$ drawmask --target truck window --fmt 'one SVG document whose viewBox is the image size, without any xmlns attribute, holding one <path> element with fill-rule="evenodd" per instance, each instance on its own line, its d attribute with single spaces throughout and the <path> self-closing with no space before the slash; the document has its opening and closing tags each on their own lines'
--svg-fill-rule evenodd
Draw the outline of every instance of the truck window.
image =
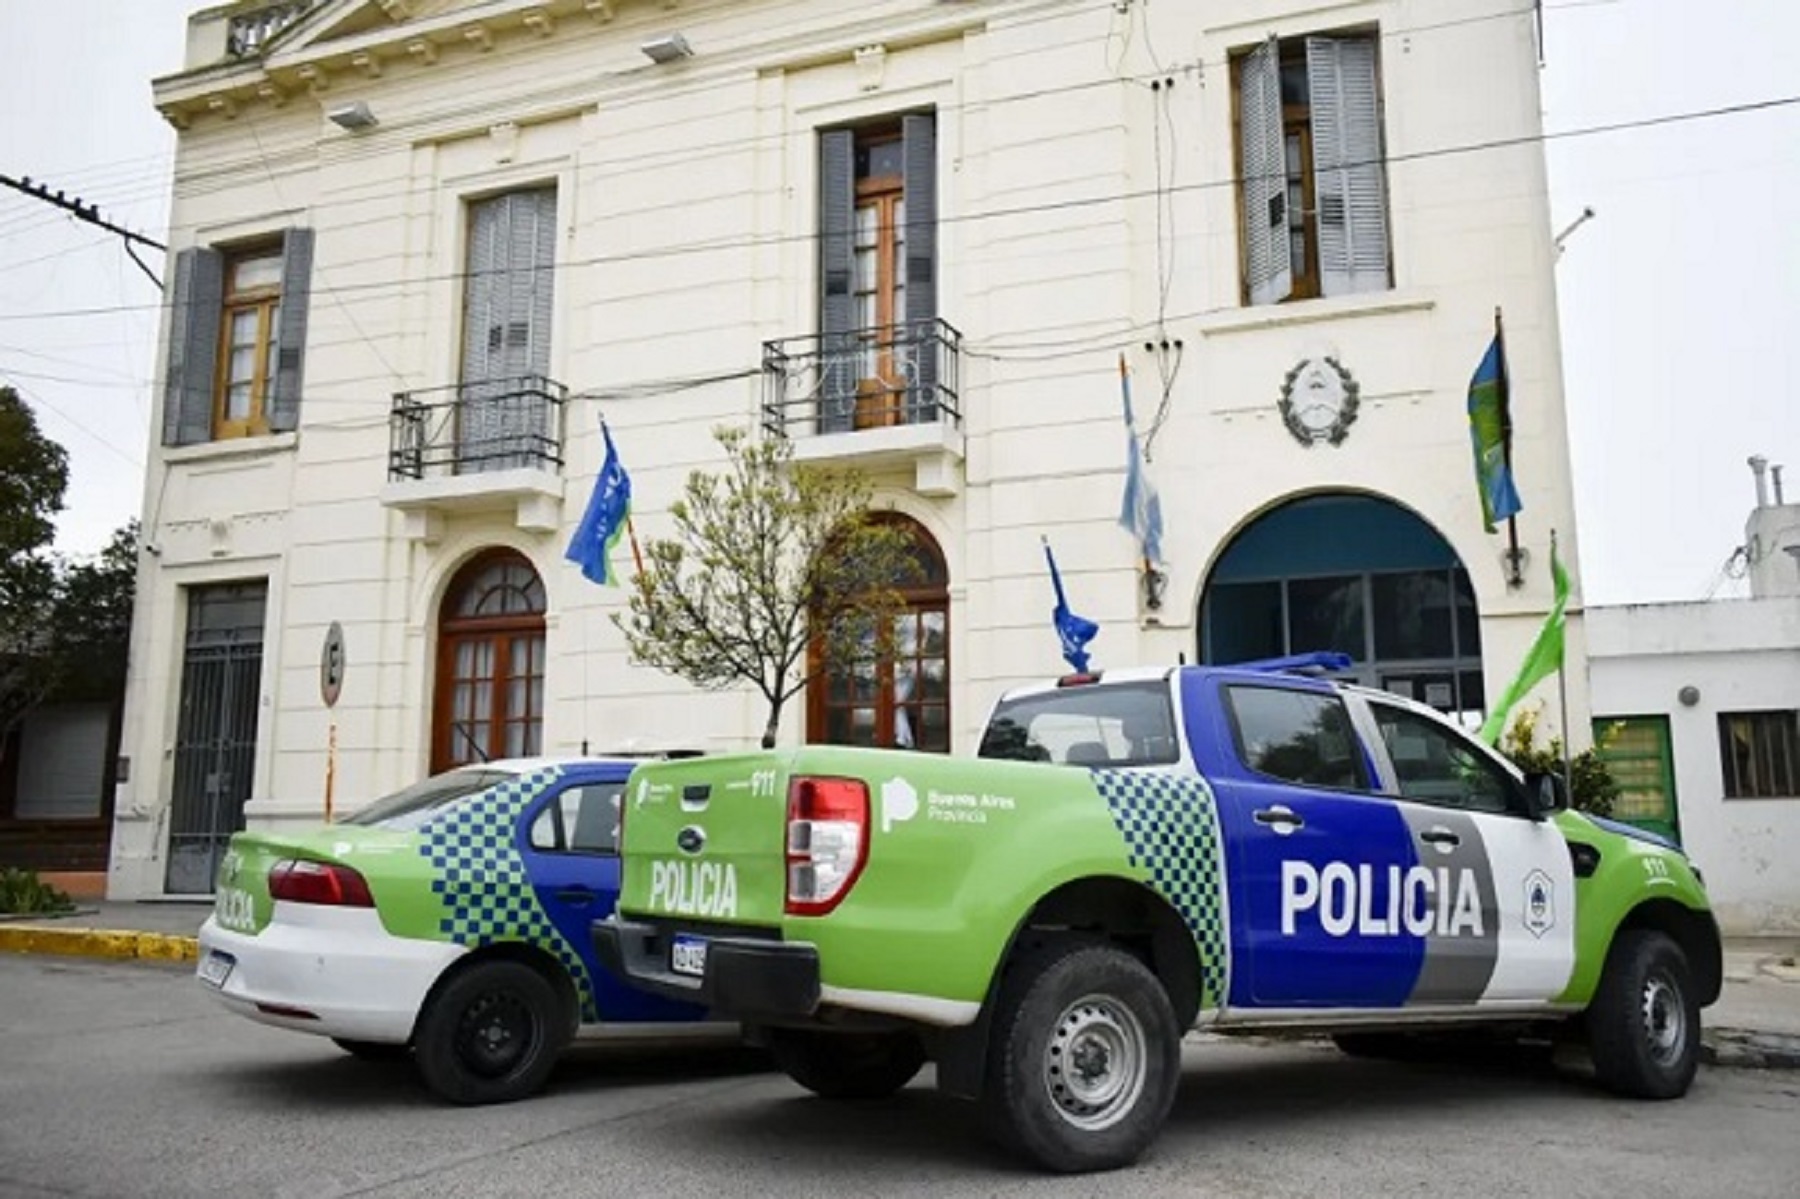
<svg viewBox="0 0 1800 1199">
<path fill-rule="evenodd" d="M 1515 787 L 1503 770 L 1457 730 L 1414 712 L 1381 703 L 1370 703 L 1394 769 L 1399 792 L 1405 798 L 1439 806 L 1489 813 L 1504 813 L 1517 810 L 1513 802 Z"/>
<path fill-rule="evenodd" d="M 1161 682 L 1077 686 L 1003 700 L 995 709 L 978 751 L 981 757 L 1107 768 L 1169 764 L 1180 759 L 1169 689 Z"/>
<path fill-rule="evenodd" d="M 1239 756 L 1245 765 L 1256 772 L 1289 782 L 1340 789 L 1368 789 L 1363 754 L 1343 702 L 1336 694 L 1249 685 L 1233 685 L 1225 689 Z"/>
</svg>

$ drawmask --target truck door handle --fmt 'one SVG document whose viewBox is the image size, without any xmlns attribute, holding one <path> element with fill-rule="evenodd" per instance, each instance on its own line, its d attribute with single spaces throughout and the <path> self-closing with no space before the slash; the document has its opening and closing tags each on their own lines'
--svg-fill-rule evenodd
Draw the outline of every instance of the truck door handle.
<svg viewBox="0 0 1800 1199">
<path fill-rule="evenodd" d="M 1420 840 L 1435 846 L 1446 847 L 1454 847 L 1460 845 L 1460 837 L 1455 833 L 1447 829 L 1433 828 L 1419 834 Z"/>
<path fill-rule="evenodd" d="M 1304 826 L 1304 819 L 1285 806 L 1277 805 L 1273 807 L 1254 811 L 1253 818 L 1257 823 L 1273 827 L 1277 832 L 1286 833 Z"/>
<path fill-rule="evenodd" d="M 560 889 L 554 893 L 557 899 L 572 906 L 585 906 L 591 903 L 597 895 L 593 890 L 583 887 L 571 887 Z"/>
</svg>

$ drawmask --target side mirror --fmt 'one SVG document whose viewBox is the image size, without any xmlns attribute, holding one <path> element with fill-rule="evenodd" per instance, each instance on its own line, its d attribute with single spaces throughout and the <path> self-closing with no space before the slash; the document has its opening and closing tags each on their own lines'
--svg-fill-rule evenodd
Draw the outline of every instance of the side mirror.
<svg viewBox="0 0 1800 1199">
<path fill-rule="evenodd" d="M 1568 795 L 1561 773 L 1533 771 L 1526 774 L 1524 784 L 1527 815 L 1534 821 L 1542 821 L 1555 812 L 1568 807 Z"/>
</svg>

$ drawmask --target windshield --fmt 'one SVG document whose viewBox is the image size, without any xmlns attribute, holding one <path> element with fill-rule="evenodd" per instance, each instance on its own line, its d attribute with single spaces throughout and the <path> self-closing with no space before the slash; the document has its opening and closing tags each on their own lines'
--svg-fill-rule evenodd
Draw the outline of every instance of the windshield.
<svg viewBox="0 0 1800 1199">
<path fill-rule="evenodd" d="M 1091 767 L 1114 767 L 1158 765 L 1176 762 L 1179 756 L 1169 689 L 1160 681 L 1142 683 L 1076 686 L 1002 701 L 995 710 L 981 744 L 978 756 Z"/>
<path fill-rule="evenodd" d="M 409 831 L 417 828 L 446 806 L 468 796 L 477 794 L 514 777 L 511 771 L 493 769 L 457 769 L 429 778 L 376 801 L 343 821 L 344 824 L 384 828 L 399 831 Z"/>
</svg>

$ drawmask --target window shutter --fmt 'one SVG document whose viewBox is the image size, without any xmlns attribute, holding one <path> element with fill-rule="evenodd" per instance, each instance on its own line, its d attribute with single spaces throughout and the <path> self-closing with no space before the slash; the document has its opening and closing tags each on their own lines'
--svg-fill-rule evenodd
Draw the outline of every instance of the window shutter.
<svg viewBox="0 0 1800 1199">
<path fill-rule="evenodd" d="M 903 120 L 903 155 L 905 219 L 905 321 L 908 326 L 902 339 L 911 369 L 908 375 L 905 420 L 910 423 L 936 419 L 938 374 L 936 320 L 938 315 L 935 276 L 937 210 L 935 117 L 929 114 L 907 116 Z"/>
<path fill-rule="evenodd" d="M 469 243 L 465 284 L 462 380 L 466 384 L 490 377 L 489 360 L 490 331 L 499 317 L 495 310 L 499 303 L 501 291 L 499 274 L 502 264 L 499 235 L 502 227 L 502 198 L 473 203 L 469 216 Z"/>
<path fill-rule="evenodd" d="M 269 415 L 269 428 L 277 433 L 297 429 L 302 391 L 303 362 L 305 353 L 314 235 L 311 229 L 289 229 L 284 237 L 280 308 L 278 320 L 275 374 L 273 382 Z"/>
<path fill-rule="evenodd" d="M 1326 296 L 1384 290 L 1390 286 L 1389 248 L 1376 53 L 1374 38 L 1307 38 L 1307 68 L 1310 93 L 1321 291 Z"/>
<path fill-rule="evenodd" d="M 855 325 L 853 289 L 854 263 L 854 134 L 844 129 L 819 134 L 819 278 L 821 377 L 820 432 L 848 431 L 851 427 L 858 379 L 857 351 L 852 335 Z"/>
<path fill-rule="evenodd" d="M 1292 249 L 1288 228 L 1286 167 L 1278 42 L 1272 38 L 1245 57 L 1240 66 L 1238 86 L 1246 283 L 1252 305 L 1274 304 L 1288 297 L 1293 291 Z"/>
<path fill-rule="evenodd" d="M 554 305 L 554 262 L 556 239 L 556 192 L 551 187 L 497 196 L 471 205 L 465 308 L 462 387 L 458 418 L 459 468 L 465 471 L 503 469 L 530 464 L 535 446 L 551 433 L 552 414 L 536 388 L 522 381 L 527 376 L 548 377 Z"/>
<path fill-rule="evenodd" d="M 176 254 L 164 395 L 163 443 L 171 447 L 210 441 L 220 341 L 224 270 L 223 256 L 210 248 L 195 247 Z"/>
</svg>

